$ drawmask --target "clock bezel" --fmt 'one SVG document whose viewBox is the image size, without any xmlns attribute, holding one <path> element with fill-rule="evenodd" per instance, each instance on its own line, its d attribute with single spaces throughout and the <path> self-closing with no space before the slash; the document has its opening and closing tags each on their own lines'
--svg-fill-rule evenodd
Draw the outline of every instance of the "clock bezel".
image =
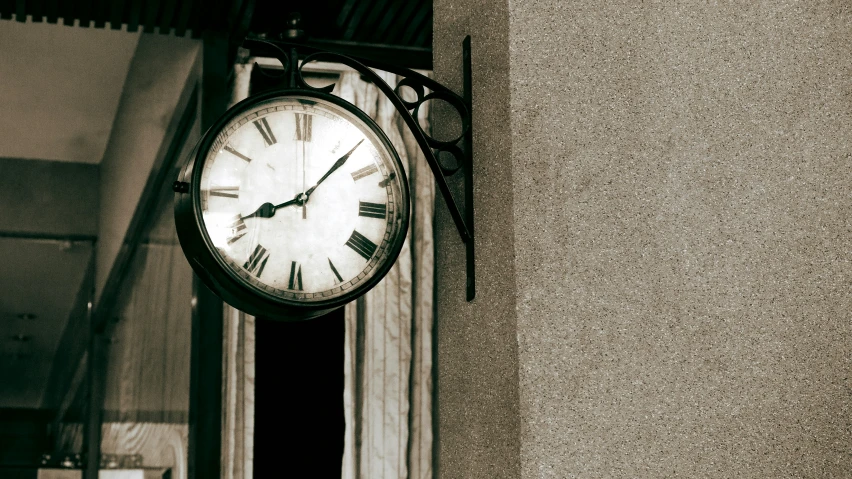
<svg viewBox="0 0 852 479">
<path fill-rule="evenodd" d="M 308 319 L 324 314 L 340 307 L 363 295 L 381 281 L 395 264 L 407 236 L 410 218 L 410 192 L 404 167 L 395 148 L 383 130 L 368 115 L 355 105 L 337 96 L 321 92 L 303 89 L 276 89 L 251 96 L 234 105 L 206 131 L 183 171 L 180 180 L 189 183 L 189 192 L 175 194 L 175 223 L 181 245 L 192 267 L 203 283 L 229 304 L 249 314 L 279 319 L 287 321 Z M 397 171 L 396 181 L 399 185 L 400 233 L 389 243 L 386 259 L 378 264 L 374 275 L 362 283 L 357 284 L 339 296 L 325 300 L 304 301 L 282 298 L 266 292 L 248 282 L 226 264 L 224 259 L 212 243 L 205 227 L 201 207 L 201 177 L 210 149 L 223 129 L 235 118 L 264 102 L 293 96 L 312 98 L 328 102 L 350 113 L 374 134 L 381 144 L 375 147 L 384 147 Z"/>
</svg>

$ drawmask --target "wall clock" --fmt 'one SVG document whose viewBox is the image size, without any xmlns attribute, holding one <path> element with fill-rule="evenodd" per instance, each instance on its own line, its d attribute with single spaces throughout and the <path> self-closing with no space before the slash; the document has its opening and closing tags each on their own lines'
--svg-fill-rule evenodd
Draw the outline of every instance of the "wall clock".
<svg viewBox="0 0 852 479">
<path fill-rule="evenodd" d="M 203 137 L 176 185 L 175 219 L 180 243 L 193 269 L 207 286 L 230 304 L 250 314 L 293 320 L 312 318 L 332 310 L 364 294 L 386 275 L 401 251 L 409 223 L 409 194 L 407 178 L 398 155 L 383 131 L 361 110 L 340 98 L 318 91 L 303 89 L 282 89 L 259 94 L 240 102 L 223 115 Z"/>
</svg>

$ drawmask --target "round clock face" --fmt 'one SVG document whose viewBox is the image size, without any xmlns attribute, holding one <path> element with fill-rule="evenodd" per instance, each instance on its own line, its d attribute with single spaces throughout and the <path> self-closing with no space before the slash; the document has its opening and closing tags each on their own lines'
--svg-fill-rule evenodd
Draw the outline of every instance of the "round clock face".
<svg viewBox="0 0 852 479">
<path fill-rule="evenodd" d="M 399 158 L 382 132 L 359 111 L 342 101 L 315 95 L 290 94 L 265 99 L 240 110 L 223 125 L 204 153 L 199 177 L 198 201 L 205 238 L 218 261 L 235 280 L 256 293 L 292 304 L 333 302 L 373 284 L 384 275 L 398 254 L 407 229 L 408 213 L 407 187 Z"/>
</svg>

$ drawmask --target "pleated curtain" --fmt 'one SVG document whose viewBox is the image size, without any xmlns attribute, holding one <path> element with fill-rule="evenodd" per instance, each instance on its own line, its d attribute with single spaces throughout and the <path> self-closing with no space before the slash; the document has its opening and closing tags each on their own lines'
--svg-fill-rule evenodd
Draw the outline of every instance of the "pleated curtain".
<svg viewBox="0 0 852 479">
<path fill-rule="evenodd" d="M 223 322 L 223 384 L 222 479 L 249 479 L 253 477 L 255 370 L 255 318 L 225 303 Z M 250 63 L 236 63 L 229 107 L 235 104 L 248 96 L 252 67 Z"/>
<path fill-rule="evenodd" d="M 411 219 L 407 238 L 398 260 L 385 279 L 359 300 L 346 306 L 344 406 L 346 425 L 342 479 L 423 479 L 432 477 L 432 345 L 434 252 L 432 226 L 434 203 L 434 181 L 425 158 L 396 110 L 375 86 L 362 80 L 357 72 L 345 71 L 341 75 L 333 93 L 356 105 L 372 117 L 386 133 L 399 154 L 408 176 L 412 202 Z M 254 318 L 225 305 L 225 319 L 223 477 L 230 479 L 250 479 L 252 475 L 252 449 L 254 389 Z M 237 65 L 232 104 L 247 96 L 252 60 Z M 420 108 L 421 124 L 428 132 L 428 103 Z M 393 87 L 398 79 L 393 74 L 377 72 Z"/>
<path fill-rule="evenodd" d="M 374 85 L 363 81 L 357 72 L 344 72 L 334 92 L 368 113 L 387 134 L 398 153 L 408 176 L 412 201 L 411 220 L 406 241 L 395 265 L 379 284 L 359 300 L 346 306 L 346 333 L 344 406 L 347 425 L 344 450 L 343 479 L 432 478 L 432 345 L 434 249 L 432 227 L 434 203 L 434 181 L 425 158 L 393 105 Z M 428 131 L 428 102 L 419 109 L 424 130 Z M 390 73 L 378 72 L 389 85 L 395 86 L 398 77 Z"/>
</svg>

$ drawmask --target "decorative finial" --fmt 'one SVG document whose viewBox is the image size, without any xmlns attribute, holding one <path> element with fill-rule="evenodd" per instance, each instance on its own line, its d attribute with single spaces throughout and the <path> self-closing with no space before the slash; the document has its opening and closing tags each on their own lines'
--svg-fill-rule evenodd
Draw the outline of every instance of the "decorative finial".
<svg viewBox="0 0 852 479">
<path fill-rule="evenodd" d="M 282 35 L 282 39 L 294 41 L 303 39 L 305 32 L 301 28 L 301 22 L 302 18 L 300 13 L 296 12 L 293 12 L 289 14 L 287 21 L 287 29 Z"/>
</svg>

